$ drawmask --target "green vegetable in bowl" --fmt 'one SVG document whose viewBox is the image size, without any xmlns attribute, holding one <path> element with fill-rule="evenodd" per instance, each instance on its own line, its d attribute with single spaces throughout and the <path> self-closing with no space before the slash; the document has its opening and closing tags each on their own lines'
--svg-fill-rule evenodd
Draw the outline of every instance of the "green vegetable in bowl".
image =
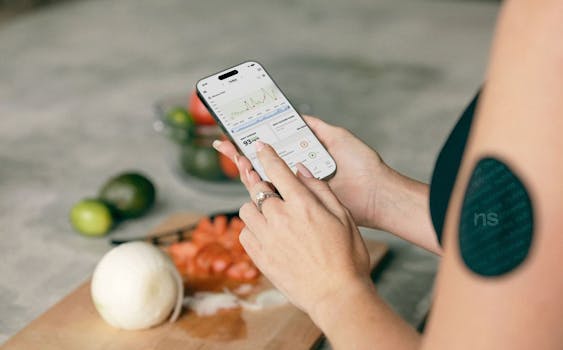
<svg viewBox="0 0 563 350">
<path fill-rule="evenodd" d="M 176 107 L 168 111 L 165 116 L 165 124 L 169 127 L 169 131 L 171 139 L 177 142 L 182 144 L 191 141 L 194 137 L 196 133 L 196 124 L 193 117 L 187 112 L 185 108 L 181 107 Z"/>
<path fill-rule="evenodd" d="M 181 150 L 180 159 L 182 168 L 186 173 L 205 180 L 215 181 L 225 179 L 225 175 L 222 173 L 218 152 L 214 149 L 208 146 L 192 145 L 184 145 Z"/>
</svg>

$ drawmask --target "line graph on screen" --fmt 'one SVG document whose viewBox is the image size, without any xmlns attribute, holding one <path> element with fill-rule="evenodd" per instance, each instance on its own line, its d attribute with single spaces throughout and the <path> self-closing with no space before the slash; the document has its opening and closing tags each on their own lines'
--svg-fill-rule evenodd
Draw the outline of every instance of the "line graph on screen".
<svg viewBox="0 0 563 350">
<path fill-rule="evenodd" d="M 280 92 L 273 84 L 254 91 L 243 97 L 231 102 L 225 106 L 225 111 L 232 119 L 236 119 L 254 110 L 259 109 L 263 110 L 270 106 L 280 102 Z"/>
</svg>

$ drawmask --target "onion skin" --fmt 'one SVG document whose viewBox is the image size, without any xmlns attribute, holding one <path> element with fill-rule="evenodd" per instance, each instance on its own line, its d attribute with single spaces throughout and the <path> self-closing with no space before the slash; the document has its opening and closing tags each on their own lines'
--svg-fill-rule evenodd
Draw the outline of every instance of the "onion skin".
<svg viewBox="0 0 563 350">
<path fill-rule="evenodd" d="M 177 288 L 178 294 L 177 292 L 176 303 L 172 313 L 170 317 L 169 322 L 171 323 L 175 322 L 178 318 L 181 312 L 183 303 L 184 295 L 184 288 L 183 279 L 174 265 L 170 259 L 170 272 L 173 276 L 175 280 Z"/>
<path fill-rule="evenodd" d="M 103 319 L 109 324 L 117 328 L 130 330 L 150 328 L 163 322 L 170 316 L 169 320 L 173 322 L 177 319 L 181 311 L 183 296 L 183 284 L 179 274 L 169 257 L 157 248 L 145 242 L 131 242 L 119 246 L 113 249 L 102 258 L 95 269 L 91 286 L 91 296 L 97 310 Z"/>
</svg>

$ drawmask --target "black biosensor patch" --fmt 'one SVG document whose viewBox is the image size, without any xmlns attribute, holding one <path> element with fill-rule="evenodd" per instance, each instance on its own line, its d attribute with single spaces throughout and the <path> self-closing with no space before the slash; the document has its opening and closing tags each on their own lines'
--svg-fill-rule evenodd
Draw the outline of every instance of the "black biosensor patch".
<svg viewBox="0 0 563 350">
<path fill-rule="evenodd" d="M 518 266 L 526 259 L 532 242 L 533 230 L 533 212 L 531 200 L 524 185 L 510 169 L 507 165 L 494 158 L 483 158 L 477 164 L 472 174 L 466 190 L 461 212 L 459 232 L 459 240 L 461 256 L 466 266 L 476 274 L 487 277 L 499 276 L 509 272 Z"/>
</svg>

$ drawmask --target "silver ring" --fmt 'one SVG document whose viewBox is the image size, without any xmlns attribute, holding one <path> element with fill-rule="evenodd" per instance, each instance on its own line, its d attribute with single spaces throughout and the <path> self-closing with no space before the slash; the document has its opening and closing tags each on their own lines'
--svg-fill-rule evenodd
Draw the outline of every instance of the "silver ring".
<svg viewBox="0 0 563 350">
<path fill-rule="evenodd" d="M 256 194 L 256 205 L 258 209 L 259 212 L 262 213 L 262 205 L 265 200 L 272 197 L 280 198 L 281 199 L 280 195 L 274 192 L 270 191 L 262 191 Z"/>
</svg>

